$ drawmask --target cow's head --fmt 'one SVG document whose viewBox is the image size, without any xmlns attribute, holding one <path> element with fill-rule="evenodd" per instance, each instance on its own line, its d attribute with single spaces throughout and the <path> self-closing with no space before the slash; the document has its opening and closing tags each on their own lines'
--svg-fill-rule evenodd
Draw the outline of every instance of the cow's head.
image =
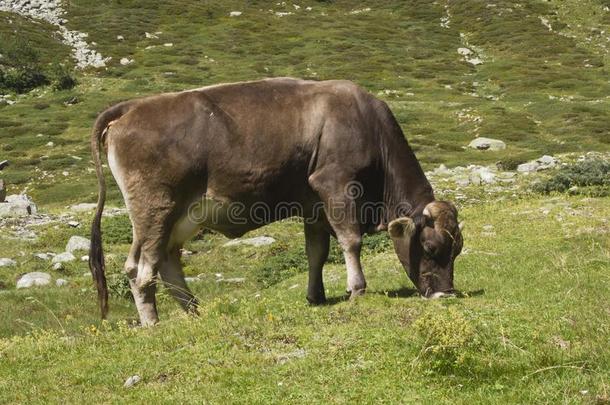
<svg viewBox="0 0 610 405">
<path fill-rule="evenodd" d="M 458 224 L 457 210 L 452 203 L 441 201 L 433 201 L 426 206 L 421 215 L 413 217 L 401 217 L 390 222 L 388 230 L 393 241 L 395 250 L 409 277 L 418 289 L 422 296 L 428 298 L 436 298 L 448 295 L 454 291 L 453 282 L 454 260 L 461 251 L 463 243 L 461 232 L 462 224 Z"/>
</svg>

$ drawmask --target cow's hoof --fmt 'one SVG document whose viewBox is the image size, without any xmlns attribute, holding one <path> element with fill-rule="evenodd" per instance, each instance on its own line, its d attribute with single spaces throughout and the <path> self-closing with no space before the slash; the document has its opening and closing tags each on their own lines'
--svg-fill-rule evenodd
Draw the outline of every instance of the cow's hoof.
<svg viewBox="0 0 610 405">
<path fill-rule="evenodd" d="M 365 294 L 366 290 L 366 288 L 361 288 L 363 289 L 355 289 L 348 293 L 350 297 L 350 300 L 354 300 L 358 298 L 357 297 L 363 296 Z"/>
<path fill-rule="evenodd" d="M 326 299 L 325 295 L 320 295 L 322 296 L 314 297 L 307 296 L 307 300 L 310 305 L 314 305 L 314 306 L 326 304 Z"/>
</svg>

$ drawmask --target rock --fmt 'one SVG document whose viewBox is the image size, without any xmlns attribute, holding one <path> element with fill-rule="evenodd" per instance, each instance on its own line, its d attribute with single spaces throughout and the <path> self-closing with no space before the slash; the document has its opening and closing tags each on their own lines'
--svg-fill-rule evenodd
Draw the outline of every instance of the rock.
<svg viewBox="0 0 610 405">
<path fill-rule="evenodd" d="M 9 258 L 0 258 L 0 267 L 9 267 L 16 266 L 16 261 Z"/>
<path fill-rule="evenodd" d="M 242 13 L 241 11 L 231 11 L 229 15 L 231 17 L 237 17 L 243 14 Z"/>
<path fill-rule="evenodd" d="M 157 35 L 146 32 L 145 33 L 145 37 L 148 39 L 158 39 L 158 36 Z"/>
<path fill-rule="evenodd" d="M 540 166 L 538 162 L 532 161 L 533 162 L 529 162 L 518 165 L 517 170 L 517 171 L 521 173 L 525 173 L 525 174 L 537 171 L 538 167 Z"/>
<path fill-rule="evenodd" d="M 6 202 L 0 202 L 0 217 L 18 217 L 32 215 L 37 213 L 37 207 L 28 196 L 24 194 L 18 195 L 11 195 L 6 198 Z"/>
<path fill-rule="evenodd" d="M 239 284 L 240 284 L 244 283 L 246 279 L 243 277 L 237 277 L 235 278 L 226 278 L 228 279 L 221 278 L 216 280 L 217 283 Z"/>
<path fill-rule="evenodd" d="M 83 255 L 85 256 L 82 256 L 80 260 L 83 262 L 88 262 L 89 260 L 89 256 L 87 255 Z"/>
<path fill-rule="evenodd" d="M 457 49 L 458 54 L 462 55 L 463 56 L 467 56 L 472 54 L 473 52 L 469 48 L 461 47 Z"/>
<path fill-rule="evenodd" d="M 48 147 L 52 147 L 54 146 L 54 142 L 51 141 L 47 143 L 46 146 Z"/>
<path fill-rule="evenodd" d="M 547 155 L 544 155 L 536 160 L 537 163 L 539 163 L 537 170 L 543 170 L 555 167 L 557 165 L 557 161 L 554 157 Z"/>
<path fill-rule="evenodd" d="M 67 224 L 71 227 L 76 228 L 80 226 L 80 223 L 77 221 L 69 221 Z"/>
<path fill-rule="evenodd" d="M 124 66 L 129 65 L 135 62 L 133 61 L 135 60 L 128 58 L 124 57 L 120 59 L 120 64 Z"/>
<path fill-rule="evenodd" d="M 117 40 L 122 41 L 124 40 L 124 36 L 120 35 L 117 35 Z"/>
<path fill-rule="evenodd" d="M 56 280 L 56 286 L 59 287 L 66 286 L 68 283 L 68 281 L 60 278 Z"/>
<path fill-rule="evenodd" d="M 135 375 L 128 377 L 124 384 L 124 388 L 130 388 L 134 386 L 140 382 L 141 381 L 141 377 L 138 375 Z"/>
<path fill-rule="evenodd" d="M 81 204 L 71 205 L 70 209 L 75 212 L 84 212 L 94 210 L 98 207 L 96 203 L 79 203 Z"/>
<path fill-rule="evenodd" d="M 72 236 L 69 240 L 66 246 L 66 252 L 73 253 L 79 250 L 85 251 L 89 251 L 90 247 L 90 243 L 89 239 L 79 236 Z"/>
<path fill-rule="evenodd" d="M 199 277 L 185 277 L 185 281 L 189 283 L 197 282 L 202 281 Z"/>
<path fill-rule="evenodd" d="M 228 242 L 222 245 L 226 247 L 242 245 L 248 245 L 258 247 L 272 244 L 277 241 L 274 238 L 265 236 L 260 236 L 246 239 L 235 239 Z"/>
<path fill-rule="evenodd" d="M 467 186 L 470 184 L 470 180 L 467 178 L 460 178 L 456 179 L 456 184 L 463 187 Z"/>
<path fill-rule="evenodd" d="M 466 61 L 474 66 L 476 66 L 484 63 L 483 62 L 480 58 L 474 57 L 476 58 L 468 59 Z"/>
<path fill-rule="evenodd" d="M 492 151 L 505 150 L 506 146 L 505 142 L 495 139 L 483 137 L 478 137 L 480 138 L 476 138 L 469 143 L 468 147 L 476 149 L 490 150 Z"/>
<path fill-rule="evenodd" d="M 51 281 L 51 277 L 48 273 L 40 272 L 32 272 L 23 275 L 17 282 L 16 288 L 18 289 L 25 288 L 29 288 L 35 286 L 41 286 L 48 285 Z"/>
<path fill-rule="evenodd" d="M 53 264 L 60 263 L 64 263 L 71 262 L 76 260 L 76 258 L 72 253 L 68 252 L 64 252 L 53 257 L 52 262 Z"/>
<path fill-rule="evenodd" d="M 166 47 L 173 47 L 173 43 L 164 43 L 163 45 Z"/>
<path fill-rule="evenodd" d="M 33 255 L 39 259 L 44 260 L 46 260 L 45 261 L 50 259 L 55 255 L 48 253 L 37 253 Z"/>
<path fill-rule="evenodd" d="M 57 271 L 61 271 L 65 269 L 64 268 L 63 263 L 55 263 L 53 266 L 53 270 Z"/>
</svg>

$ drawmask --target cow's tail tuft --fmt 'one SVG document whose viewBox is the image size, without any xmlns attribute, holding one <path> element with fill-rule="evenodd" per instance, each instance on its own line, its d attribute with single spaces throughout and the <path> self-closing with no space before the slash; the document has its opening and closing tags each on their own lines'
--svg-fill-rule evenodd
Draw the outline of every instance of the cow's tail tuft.
<svg viewBox="0 0 610 405">
<path fill-rule="evenodd" d="M 102 139 L 106 132 L 110 123 L 119 118 L 127 111 L 128 107 L 127 103 L 121 103 L 109 108 L 99 115 L 95 122 L 91 138 L 91 144 L 92 156 L 95 167 L 99 190 L 98 196 L 97 207 L 91 228 L 91 244 L 89 254 L 89 267 L 97 289 L 99 305 L 102 319 L 106 318 L 108 311 L 108 292 L 105 274 L 105 264 L 102 244 L 101 221 L 103 211 L 106 197 L 106 186 L 102 168 L 101 156 L 100 149 L 103 142 Z"/>
</svg>

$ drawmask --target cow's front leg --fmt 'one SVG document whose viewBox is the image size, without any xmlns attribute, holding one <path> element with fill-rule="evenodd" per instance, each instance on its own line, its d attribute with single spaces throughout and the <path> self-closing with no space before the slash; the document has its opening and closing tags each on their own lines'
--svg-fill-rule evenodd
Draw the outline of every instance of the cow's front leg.
<svg viewBox="0 0 610 405">
<path fill-rule="evenodd" d="M 364 294 L 366 289 L 366 283 L 360 260 L 360 255 L 362 242 L 362 238 L 359 234 L 353 233 L 349 233 L 345 234 L 337 234 L 338 240 L 343 252 L 347 269 L 347 291 L 351 299 Z"/>
<path fill-rule="evenodd" d="M 366 287 L 366 283 L 360 260 L 360 255 L 362 240 L 355 198 L 359 197 L 360 184 L 355 182 L 350 177 L 342 178 L 336 174 L 341 172 L 340 168 L 329 166 L 329 168 L 316 171 L 309 178 L 309 182 L 313 189 L 317 191 L 324 204 L 324 209 L 329 223 L 334 231 L 343 252 L 347 269 L 347 290 L 351 298 L 364 294 Z"/>
<path fill-rule="evenodd" d="M 328 257 L 330 240 L 330 235 L 323 227 L 320 223 L 311 224 L 305 223 L 306 252 L 309 266 L 309 274 L 307 296 L 309 303 L 316 305 L 324 303 L 326 300 L 323 282 L 323 266 Z"/>
</svg>

